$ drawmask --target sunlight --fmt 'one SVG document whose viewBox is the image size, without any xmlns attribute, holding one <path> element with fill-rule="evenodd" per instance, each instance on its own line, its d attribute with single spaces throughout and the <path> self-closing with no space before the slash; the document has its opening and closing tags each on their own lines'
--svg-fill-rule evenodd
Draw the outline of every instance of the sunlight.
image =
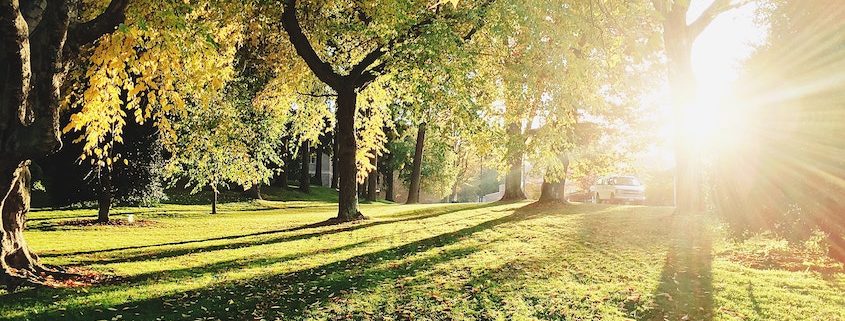
<svg viewBox="0 0 845 321">
<path fill-rule="evenodd" d="M 742 7 L 723 14 L 716 18 L 702 33 L 697 39 L 693 47 L 692 59 L 693 69 L 698 82 L 699 97 L 723 96 L 734 87 L 733 83 L 739 75 L 742 62 L 752 54 L 755 47 L 763 43 L 768 32 L 767 27 L 755 20 L 756 3 L 752 2 Z M 692 1 L 692 7 L 702 9 L 712 1 L 700 1 Z M 690 10 L 694 12 L 698 10 Z"/>
<path fill-rule="evenodd" d="M 707 154 L 727 152 L 748 142 L 747 131 L 749 120 L 742 105 L 728 98 L 719 98 L 703 97 L 694 104 L 686 109 L 681 117 L 680 132 L 685 142 L 695 145 L 699 152 Z"/>
<path fill-rule="evenodd" d="M 662 104 L 661 109 L 662 118 L 666 124 L 659 130 L 664 150 L 661 154 L 664 158 L 673 154 L 674 148 L 672 143 L 675 135 L 680 134 L 684 143 L 693 145 L 702 153 L 709 153 L 725 151 L 743 144 L 744 138 L 743 130 L 745 126 L 744 105 L 731 99 L 732 91 L 736 86 L 735 82 L 740 75 L 742 62 L 754 52 L 754 48 L 764 42 L 768 31 L 766 26 L 755 20 L 756 3 L 751 3 L 720 16 L 698 37 L 693 47 L 692 64 L 697 83 L 697 99 L 680 116 L 680 123 L 675 124 L 671 104 L 667 103 Z M 705 0 L 693 1 L 688 20 L 694 20 L 712 1 Z M 668 94 L 667 88 L 663 87 L 661 93 Z M 675 126 L 679 126 L 679 131 L 671 130 Z"/>
</svg>

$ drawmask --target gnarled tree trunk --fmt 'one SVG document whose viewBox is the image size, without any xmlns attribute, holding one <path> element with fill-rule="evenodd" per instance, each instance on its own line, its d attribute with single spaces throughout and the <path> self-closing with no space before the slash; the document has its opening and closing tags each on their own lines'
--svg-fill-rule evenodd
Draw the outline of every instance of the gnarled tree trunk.
<svg viewBox="0 0 845 321">
<path fill-rule="evenodd" d="M 29 209 L 30 191 L 28 165 L 31 158 L 44 156 L 60 148 L 58 114 L 60 91 L 64 81 L 66 57 L 78 52 L 79 47 L 95 40 L 104 34 L 112 31 L 123 19 L 128 0 L 113 0 L 103 14 L 88 22 L 70 25 L 70 6 L 67 0 L 42 1 L 34 0 L 25 2 L 22 8 L 18 0 L 0 0 L 0 88 L 0 198 L 0 219 L 0 284 L 11 290 L 23 284 L 43 284 L 44 275 L 67 276 L 62 273 L 39 264 L 36 256 L 28 248 L 22 234 Z"/>
</svg>

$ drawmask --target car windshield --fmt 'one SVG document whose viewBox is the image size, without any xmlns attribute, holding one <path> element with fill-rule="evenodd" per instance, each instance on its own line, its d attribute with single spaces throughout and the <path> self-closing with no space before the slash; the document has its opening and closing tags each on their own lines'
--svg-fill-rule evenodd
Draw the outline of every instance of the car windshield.
<svg viewBox="0 0 845 321">
<path fill-rule="evenodd" d="M 614 181 L 615 185 L 632 186 L 637 186 L 641 185 L 639 181 L 635 178 L 631 177 L 618 177 L 614 179 Z"/>
</svg>

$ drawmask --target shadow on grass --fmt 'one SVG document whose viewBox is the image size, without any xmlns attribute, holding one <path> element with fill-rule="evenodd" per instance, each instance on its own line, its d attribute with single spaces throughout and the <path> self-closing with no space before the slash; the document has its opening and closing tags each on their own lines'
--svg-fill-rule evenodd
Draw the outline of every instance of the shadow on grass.
<svg viewBox="0 0 845 321">
<path fill-rule="evenodd" d="M 682 216 L 674 215 L 672 219 L 672 233 L 669 248 L 662 272 L 659 285 L 654 294 L 654 307 L 646 312 L 640 319 L 645 320 L 702 320 L 707 321 L 713 319 L 712 253 L 711 236 L 704 222 L 704 218 L 696 216 Z"/>
<path fill-rule="evenodd" d="M 110 319 L 119 314 L 129 317 L 124 319 L 140 320 L 144 319 L 179 320 L 207 317 L 214 319 L 288 319 L 299 317 L 312 306 L 336 300 L 344 294 L 363 291 L 429 269 L 438 264 L 466 256 L 482 249 L 477 246 L 454 246 L 438 251 L 430 250 L 455 244 L 476 233 L 494 228 L 500 225 L 530 219 L 544 213 L 528 208 L 519 208 L 514 213 L 451 232 L 404 244 L 400 246 L 357 256 L 347 259 L 286 274 L 261 276 L 246 280 L 221 282 L 211 287 L 144 300 L 129 302 L 114 307 L 98 306 L 96 302 L 88 302 L 83 305 L 69 306 L 63 311 L 39 311 L 25 317 L 30 320 L 81 319 Z M 273 259 L 260 258 L 240 262 L 230 261 L 187 269 L 165 272 L 165 277 L 178 279 L 191 274 L 215 274 L 225 270 L 264 265 L 316 254 L 308 253 Z M 38 302 L 50 301 L 57 293 L 71 296 L 70 301 L 86 302 L 81 296 L 97 296 L 102 291 L 120 291 L 119 285 L 90 289 L 91 294 L 75 294 L 66 290 L 45 289 L 6 296 L 0 306 L 13 302 L 18 306 L 27 306 L 27 301 Z M 128 282 L 152 282 L 157 275 L 149 274 L 127 279 Z M 361 245 L 351 244 L 327 251 L 338 251 Z"/>
<path fill-rule="evenodd" d="M 478 206 L 462 207 L 445 207 L 434 210 L 422 211 L 421 215 L 412 216 L 395 219 L 366 222 L 367 221 L 340 225 L 336 228 L 308 233 L 282 236 L 259 240 L 252 240 L 247 238 L 272 235 L 330 226 L 330 221 L 325 221 L 288 228 L 244 234 L 224 236 L 197 240 L 180 241 L 140 246 L 130 246 L 103 250 L 83 251 L 57 254 L 45 253 L 41 257 L 62 257 L 78 255 L 110 253 L 128 250 L 137 250 L 157 247 L 193 244 L 206 242 L 245 239 L 241 241 L 224 244 L 154 251 L 137 255 L 126 255 L 105 259 L 88 259 L 77 261 L 76 264 L 103 264 L 140 261 L 173 257 L 200 252 L 221 250 L 294 241 L 339 233 L 348 232 L 380 225 L 432 218 L 457 212 L 498 205 L 493 203 L 486 203 Z"/>
</svg>

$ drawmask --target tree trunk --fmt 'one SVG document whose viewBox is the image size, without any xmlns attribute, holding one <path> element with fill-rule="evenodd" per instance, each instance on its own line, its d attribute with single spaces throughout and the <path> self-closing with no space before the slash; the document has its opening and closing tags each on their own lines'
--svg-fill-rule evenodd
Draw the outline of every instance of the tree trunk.
<svg viewBox="0 0 845 321">
<path fill-rule="evenodd" d="M 367 200 L 371 202 L 376 201 L 378 196 L 377 190 L 378 178 L 379 171 L 378 170 L 378 156 L 374 156 L 371 160 L 373 165 L 375 168 L 369 173 L 367 181 Z"/>
<path fill-rule="evenodd" d="M 505 181 L 505 190 L 501 200 L 503 201 L 524 200 L 526 197 L 522 189 L 523 163 L 521 154 L 511 158 L 509 166 L 509 171 L 506 176 Z"/>
<path fill-rule="evenodd" d="M 284 190 L 288 189 L 288 174 L 290 170 L 292 160 L 289 156 L 288 158 L 287 153 L 283 157 L 283 161 L 282 170 L 279 174 L 276 184 L 280 186 Z"/>
<path fill-rule="evenodd" d="M 323 146 L 318 144 L 317 148 L 315 150 L 316 159 L 315 168 L 314 182 L 316 186 L 323 186 L 322 174 Z"/>
<path fill-rule="evenodd" d="M 248 192 L 250 196 L 251 197 L 256 200 L 262 200 L 263 198 L 261 194 L 261 184 L 260 182 L 255 184 L 251 187 L 250 188 Z"/>
<path fill-rule="evenodd" d="M 300 151 L 300 165 L 299 190 L 304 193 L 310 193 L 310 176 L 309 171 L 310 153 L 309 142 L 306 141 L 302 143 Z"/>
<path fill-rule="evenodd" d="M 28 166 L 28 161 L 21 162 L 11 169 L 4 166 L 0 186 L 5 196 L 2 203 L 2 226 L 0 226 L 0 273 L 0 281 L 8 290 L 12 291 L 20 285 L 40 279 L 38 273 L 45 269 L 38 263 L 38 257 L 31 252 L 24 238 L 23 232 L 26 221 L 26 215 L 29 211 L 30 197 L 30 176 Z M 12 166 L 15 164 L 2 164 L 6 166 Z M 10 171 L 12 175 L 4 175 Z"/>
<path fill-rule="evenodd" d="M 539 199 L 540 202 L 544 202 L 557 200 L 556 193 L 556 183 L 551 183 L 548 179 L 544 178 L 541 187 L 541 193 Z"/>
<path fill-rule="evenodd" d="M 218 190 L 215 183 L 215 186 L 212 186 L 212 207 L 210 215 L 211 214 L 217 214 L 218 194 Z"/>
<path fill-rule="evenodd" d="M 522 189 L 523 169 L 523 151 L 524 139 L 521 132 L 519 124 L 509 124 L 507 130 L 508 140 L 510 140 L 510 144 L 508 144 L 508 156 L 509 170 L 505 178 L 505 190 L 501 200 L 506 201 L 524 200 L 526 197 Z"/>
<path fill-rule="evenodd" d="M 337 170 L 339 174 L 339 190 L 338 213 L 337 219 L 341 221 L 348 221 L 362 219 L 363 215 L 358 210 L 357 179 L 357 166 L 355 158 L 357 147 L 355 128 L 355 121 L 357 94 L 354 88 L 342 88 L 338 90 L 336 115 L 337 123 L 338 159 Z"/>
<path fill-rule="evenodd" d="M 421 173 L 422 159 L 424 148 L 424 144 L 427 124 L 423 121 L 419 126 L 417 135 L 411 175 L 410 180 L 409 192 L 406 204 L 414 204 L 419 203 L 420 197 L 420 187 Z"/>
<path fill-rule="evenodd" d="M 332 169 L 331 182 L 331 189 L 338 189 L 339 178 L 338 171 L 338 140 L 337 135 L 335 135 L 332 144 L 332 156 L 331 160 L 332 164 L 331 165 Z"/>
<path fill-rule="evenodd" d="M 564 153 L 560 156 L 561 161 L 563 164 L 564 170 L 563 177 L 556 183 L 554 187 L 554 191 L 556 199 L 564 203 L 568 203 L 565 192 L 567 177 L 568 179 L 568 172 L 570 164 L 570 160 L 568 154 Z"/>
<path fill-rule="evenodd" d="M 695 103 L 697 94 L 695 77 L 692 69 L 691 58 L 692 46 L 695 39 L 687 25 L 686 18 L 686 10 L 678 10 L 668 16 L 664 23 L 664 39 L 666 54 L 668 59 L 669 77 L 668 77 L 671 90 L 671 99 L 676 132 L 674 143 L 676 165 L 675 172 L 675 203 L 677 211 L 684 213 L 698 212 L 704 209 L 702 184 L 703 168 L 694 141 L 684 129 L 684 123 L 690 120 L 684 119 L 687 112 Z"/>
<path fill-rule="evenodd" d="M 394 181 L 394 174 L 392 170 L 388 169 L 386 173 L 384 173 L 384 177 L 385 183 L 384 182 L 385 194 L 385 200 L 392 202 L 395 202 Z"/>
<path fill-rule="evenodd" d="M 384 169 L 382 174 L 384 179 L 385 199 L 386 200 L 391 202 L 395 202 L 394 187 L 394 172 L 392 167 L 394 156 L 389 153 L 384 156 L 382 168 Z"/>
<path fill-rule="evenodd" d="M 98 200 L 98 217 L 97 222 L 102 223 L 109 223 L 109 216 L 112 200 L 112 193 L 111 170 L 101 165 L 98 169 L 99 173 L 98 174 L 100 188 Z"/>
</svg>

